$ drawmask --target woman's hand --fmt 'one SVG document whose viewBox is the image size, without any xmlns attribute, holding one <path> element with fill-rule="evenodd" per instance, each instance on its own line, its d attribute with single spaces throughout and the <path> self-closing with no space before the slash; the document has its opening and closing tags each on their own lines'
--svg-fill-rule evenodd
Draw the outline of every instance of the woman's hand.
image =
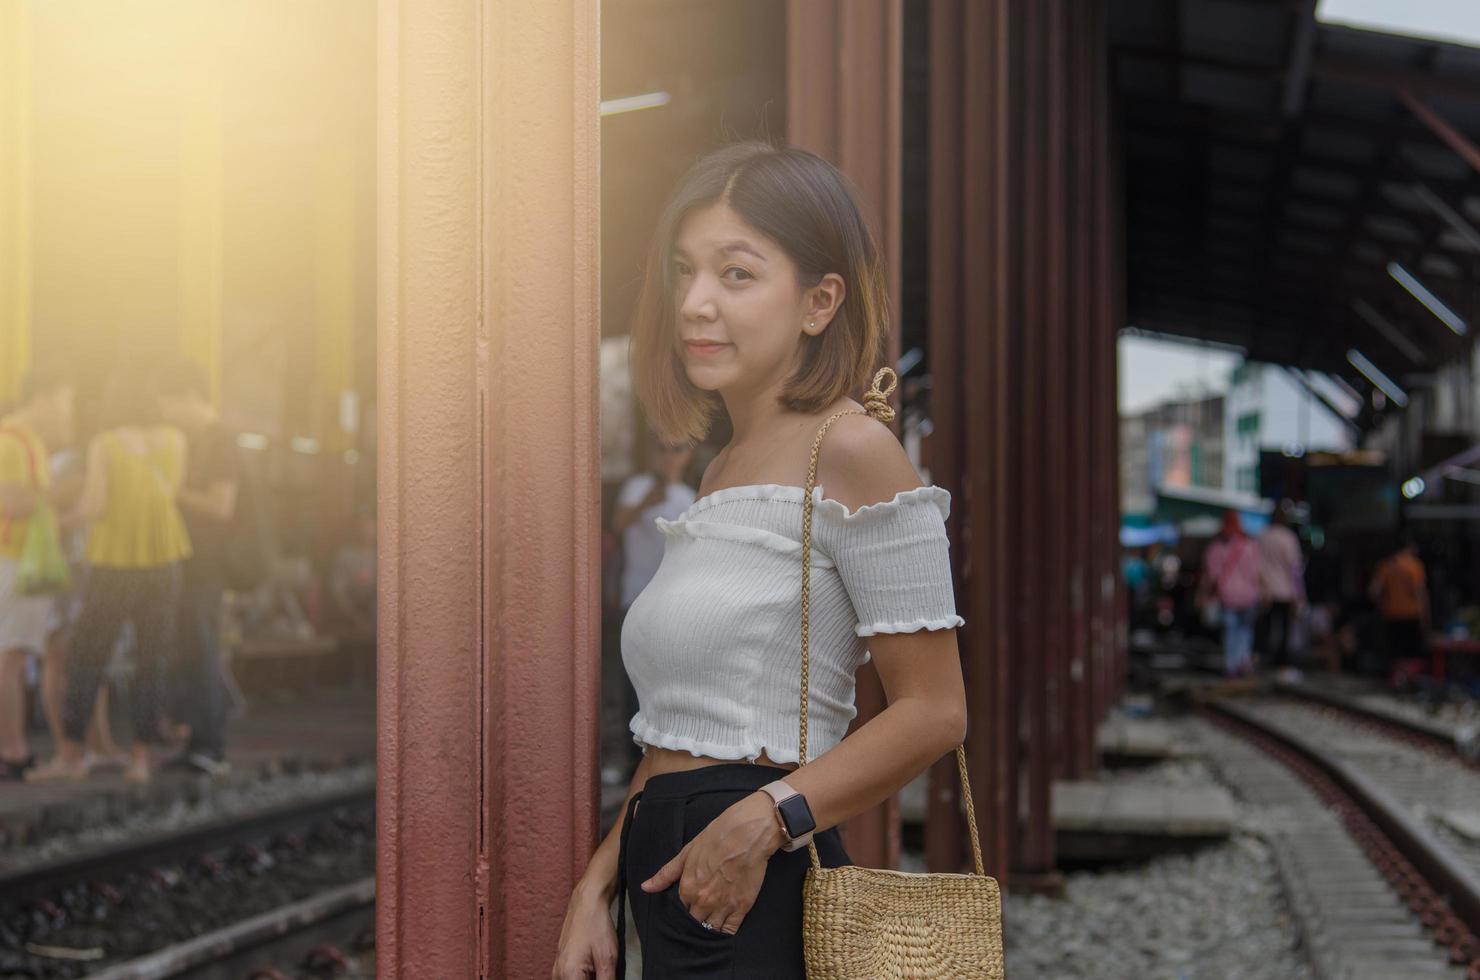
<svg viewBox="0 0 1480 980">
<path fill-rule="evenodd" d="M 552 980 L 619 980 L 615 975 L 618 941 L 610 912 L 610 904 L 599 890 L 578 886 L 569 901 L 552 972 Z"/>
<path fill-rule="evenodd" d="M 657 893 L 678 882 L 679 899 L 698 923 L 709 922 L 716 930 L 735 935 L 759 893 L 769 857 L 786 841 L 769 795 L 758 791 L 726 809 L 641 887 L 648 893 Z"/>
</svg>

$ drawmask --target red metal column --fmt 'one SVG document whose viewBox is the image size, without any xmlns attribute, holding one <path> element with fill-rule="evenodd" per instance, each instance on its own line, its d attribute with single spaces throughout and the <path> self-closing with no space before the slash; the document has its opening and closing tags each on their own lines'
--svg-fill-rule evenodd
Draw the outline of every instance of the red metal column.
<svg viewBox="0 0 1480 980">
<path fill-rule="evenodd" d="M 952 527 L 962 613 L 968 623 L 961 636 L 971 714 L 968 745 L 985 861 L 989 872 L 1005 880 L 1017 846 L 1019 708 L 1011 651 L 1016 649 L 1013 584 L 1017 579 L 1012 535 L 1019 522 L 1009 509 L 1015 497 L 1013 435 L 1020 377 L 1015 363 L 1020 292 L 1013 286 L 1022 260 L 1017 245 L 1020 112 L 1014 98 L 1019 59 L 1013 37 L 1018 25 L 1009 4 L 934 0 L 930 20 L 931 74 L 931 367 L 937 432 L 944 436 L 936 469 L 943 481 L 955 480 Z M 939 830 L 945 821 L 958 834 L 960 825 L 946 791 L 956 777 L 939 768 L 932 783 L 931 867 L 946 871 L 958 866 L 960 838 L 952 845 Z M 941 458 L 953 450 L 960 455 L 954 465 Z"/>
<path fill-rule="evenodd" d="M 967 622 L 958 637 L 968 684 L 978 659 L 972 652 L 991 631 L 979 628 L 966 584 L 972 574 L 970 526 L 963 517 L 971 504 L 963 465 L 965 457 L 961 372 L 963 345 L 961 287 L 964 277 L 961 208 L 963 129 L 967 122 L 962 112 L 964 41 L 961 9 L 957 3 L 936 3 L 929 10 L 930 59 L 929 103 L 929 296 L 928 353 L 932 385 L 932 476 L 937 483 L 953 490 L 953 505 L 948 524 L 958 609 Z M 949 756 L 936 763 L 929 772 L 925 834 L 926 865 L 931 872 L 959 872 L 964 858 L 959 779 L 954 761 Z M 992 723 L 974 700 L 969 725 L 974 730 Z"/>
<path fill-rule="evenodd" d="M 1046 5 L 1045 112 L 1046 127 L 1044 288 L 1046 303 L 1042 360 L 1045 391 L 1044 475 L 1041 496 L 1047 513 L 1044 525 L 1045 578 L 1043 651 L 1046 665 L 1044 699 L 1050 763 L 1047 769 L 1049 780 L 1065 777 L 1071 752 L 1068 686 L 1070 597 L 1072 569 L 1067 532 L 1071 502 L 1072 461 L 1068 458 L 1068 416 L 1074 396 L 1063 383 L 1069 367 L 1069 278 L 1066 266 L 1071 259 L 1068 205 L 1068 174 L 1066 147 L 1070 122 L 1067 103 L 1069 67 L 1065 50 L 1066 4 L 1070 0 L 1054 0 Z"/>
<path fill-rule="evenodd" d="M 1097 688 L 1093 719 L 1097 722 L 1104 717 L 1118 688 L 1117 677 L 1122 668 L 1118 639 L 1121 617 L 1116 584 L 1118 580 L 1118 413 L 1116 409 L 1116 332 L 1119 326 L 1116 252 L 1118 241 L 1113 228 L 1120 186 L 1112 180 L 1108 84 L 1108 52 L 1105 15 L 1099 4 L 1091 4 L 1096 75 L 1100 83 L 1095 118 L 1098 134 L 1095 141 L 1096 169 L 1097 326 L 1095 336 L 1095 399 L 1099 424 L 1098 452 L 1095 467 L 1098 497 L 1094 510 L 1096 525 L 1093 533 L 1099 552 L 1096 571 L 1097 600 L 1101 624 L 1097 658 Z"/>
<path fill-rule="evenodd" d="M 1095 406 L 1090 396 L 1091 348 L 1093 318 L 1091 265 L 1094 245 L 1092 215 L 1093 108 L 1094 86 L 1091 65 L 1092 52 L 1084 3 L 1070 5 L 1070 55 L 1071 203 L 1069 209 L 1071 247 L 1065 257 L 1071 267 L 1069 288 L 1073 303 L 1067 389 L 1072 401 L 1070 447 L 1073 492 L 1069 520 L 1073 545 L 1070 593 L 1072 632 L 1066 681 L 1069 687 L 1068 714 L 1071 747 L 1066 774 L 1069 779 L 1081 778 L 1094 768 L 1093 744 L 1095 727 L 1090 716 L 1091 608 L 1095 549 L 1090 535 L 1090 512 L 1097 499 L 1090 458 Z"/>
<path fill-rule="evenodd" d="M 862 209 L 874 230 L 886 263 L 893 324 L 899 324 L 902 123 L 903 17 L 901 0 L 791 0 L 788 9 L 788 139 L 831 160 L 847 175 L 856 188 Z M 843 833 L 850 855 L 861 865 L 898 868 L 901 844 L 898 799 L 892 796 L 886 803 L 847 822 Z M 856 728 L 881 711 L 887 703 L 876 672 L 870 663 L 858 675 Z M 886 357 L 889 365 L 899 361 L 900 344 L 897 327 L 890 334 Z"/>
<path fill-rule="evenodd" d="M 378 388 L 380 563 L 377 975 L 408 980 L 547 976 L 570 889 L 594 846 L 597 812 L 598 596 L 597 235 L 597 0 L 552 5 L 534 0 L 380 0 L 378 27 Z"/>
<path fill-rule="evenodd" d="M 1044 105 L 1046 9 L 1047 0 L 1031 0 L 1022 7 L 1023 70 L 1017 97 L 1023 110 L 1021 193 L 1025 215 L 1016 229 L 1023 261 L 1021 277 L 1012 286 L 1022 294 L 1022 314 L 1014 340 L 1018 372 L 1023 382 L 1011 432 L 1013 451 L 1013 509 L 1018 518 L 1011 550 L 1018 574 L 1012 584 L 1014 607 L 1012 662 L 1016 675 L 1013 685 L 1023 713 L 1019 749 L 1026 790 L 1019 844 L 1013 860 L 1013 880 L 1027 882 L 1052 866 L 1052 843 L 1047 822 L 1051 759 L 1045 700 L 1046 670 L 1043 558 L 1047 515 L 1043 507 L 1044 396 L 1041 373 L 1045 318 L 1044 233 L 1046 196 L 1044 190 L 1047 118 Z"/>
<path fill-rule="evenodd" d="M 936 0 L 931 10 L 931 358 L 940 474 L 959 481 L 953 543 L 967 627 L 962 635 L 973 721 L 969 743 L 989 865 L 1021 886 L 1053 888 L 1057 883 L 1051 809 L 1053 775 L 1079 775 L 1095 767 L 1094 736 L 1116 670 L 1114 594 L 1117 460 L 1109 221 L 1103 39 L 1100 5 L 1090 0 Z M 929 832 L 931 867 L 944 870 L 960 854 L 935 825 Z M 932 791 L 932 822 L 943 825 L 951 819 L 943 769 Z M 942 459 L 954 451 L 961 455 L 958 467 Z"/>
</svg>

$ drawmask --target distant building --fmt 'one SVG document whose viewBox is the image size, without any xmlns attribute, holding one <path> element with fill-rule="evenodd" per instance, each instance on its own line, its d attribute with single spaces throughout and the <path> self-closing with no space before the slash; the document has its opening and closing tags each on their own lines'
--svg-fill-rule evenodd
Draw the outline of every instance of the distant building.
<svg viewBox="0 0 1480 980">
<path fill-rule="evenodd" d="M 1224 484 L 1224 397 L 1214 396 L 1183 401 L 1168 402 L 1140 414 L 1122 417 L 1120 454 L 1122 510 L 1127 513 L 1147 513 L 1153 508 L 1155 490 L 1164 487 L 1197 487 L 1220 490 Z"/>
<path fill-rule="evenodd" d="M 1291 455 L 1303 455 L 1312 451 L 1344 451 L 1353 447 L 1348 426 L 1288 372 L 1281 367 L 1246 361 L 1231 372 L 1224 423 L 1225 462 L 1222 489 L 1247 493 L 1260 493 L 1259 459 L 1261 450 L 1283 451 Z"/>
</svg>

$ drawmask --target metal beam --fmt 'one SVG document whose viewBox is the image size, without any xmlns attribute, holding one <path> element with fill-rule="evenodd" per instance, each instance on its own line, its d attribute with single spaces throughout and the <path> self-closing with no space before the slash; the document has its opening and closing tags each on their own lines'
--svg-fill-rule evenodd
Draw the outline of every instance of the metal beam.
<svg viewBox="0 0 1480 980">
<path fill-rule="evenodd" d="M 1425 365 L 1427 360 L 1422 351 L 1379 312 L 1364 300 L 1360 298 L 1354 298 L 1351 303 L 1351 309 L 1405 356 L 1416 365 Z"/>
<path fill-rule="evenodd" d="M 1316 34 L 1316 0 L 1299 0 L 1299 5 L 1292 13 L 1295 23 L 1291 45 L 1287 61 L 1288 66 L 1285 76 L 1285 85 L 1281 101 L 1281 113 L 1289 121 L 1300 115 L 1304 107 Z"/>
<path fill-rule="evenodd" d="M 1480 173 L 1480 151 L 1470 139 L 1444 119 L 1436 112 L 1425 105 L 1408 89 L 1399 89 L 1397 93 L 1399 99 L 1435 136 L 1475 170 Z"/>
<path fill-rule="evenodd" d="M 1349 58 L 1323 56 L 1315 60 L 1311 69 L 1312 77 L 1352 85 L 1382 88 L 1399 92 L 1414 92 L 1429 96 L 1440 96 L 1459 100 L 1480 101 L 1480 82 L 1468 77 L 1450 76 L 1413 68 L 1396 68 Z"/>
</svg>

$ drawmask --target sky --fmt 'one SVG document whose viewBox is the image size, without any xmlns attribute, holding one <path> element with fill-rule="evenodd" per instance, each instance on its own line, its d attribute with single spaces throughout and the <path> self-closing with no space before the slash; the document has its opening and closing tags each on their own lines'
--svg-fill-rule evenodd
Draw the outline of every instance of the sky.
<svg viewBox="0 0 1480 980">
<path fill-rule="evenodd" d="M 1190 394 L 1214 394 L 1226 392 L 1229 373 L 1243 358 L 1237 353 L 1188 343 L 1123 334 L 1119 340 L 1119 400 L 1122 414 L 1135 414 L 1170 400 Z"/>
<path fill-rule="evenodd" d="M 1318 20 L 1360 28 L 1391 32 L 1480 46 L 1480 3 L 1475 0 L 1320 0 L 1317 10 Z"/>
</svg>

